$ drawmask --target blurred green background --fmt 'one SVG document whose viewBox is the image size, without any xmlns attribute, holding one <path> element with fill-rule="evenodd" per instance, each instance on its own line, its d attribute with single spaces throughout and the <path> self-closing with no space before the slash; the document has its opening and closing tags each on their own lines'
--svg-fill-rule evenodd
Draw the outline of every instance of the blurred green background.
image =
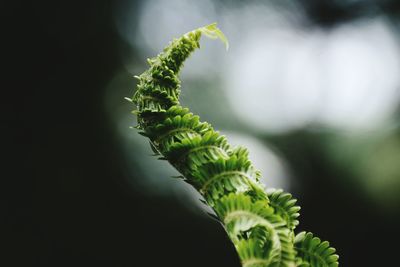
<svg viewBox="0 0 400 267">
<path fill-rule="evenodd" d="M 98 0 L 78 3 L 63 1 L 17 1 L 1 5 L 3 24 L 3 61 L 7 69 L 2 88 L 6 116 L 2 121 L 4 165 L 2 175 L 0 212 L 1 236 L 0 266 L 241 266 L 221 225 L 207 215 L 208 210 L 199 201 L 200 195 L 180 180 L 169 178 L 177 173 L 165 162 L 155 160 L 146 139 L 128 127 L 135 125 L 135 117 L 129 112 L 134 108 L 123 98 L 134 93 L 136 80 L 132 78 L 146 69 L 146 58 L 154 56 L 173 38 L 193 29 L 216 21 L 231 43 L 227 53 L 221 43 L 203 39 L 199 50 L 187 62 L 182 74 L 182 103 L 226 135 L 231 143 L 248 147 L 255 164 L 263 173 L 263 182 L 269 187 L 279 187 L 292 192 L 302 206 L 299 230 L 310 230 L 337 248 L 342 266 L 394 266 L 398 262 L 396 242 L 400 236 L 400 52 L 399 2 L 394 0 L 365 0 L 185 1 L 181 0 L 115 1 Z"/>
</svg>

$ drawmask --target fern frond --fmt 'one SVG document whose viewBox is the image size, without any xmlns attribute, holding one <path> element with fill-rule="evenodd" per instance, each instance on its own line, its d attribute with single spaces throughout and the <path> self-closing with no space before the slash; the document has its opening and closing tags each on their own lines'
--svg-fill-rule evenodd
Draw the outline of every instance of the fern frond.
<svg viewBox="0 0 400 267">
<path fill-rule="evenodd" d="M 193 179 L 192 183 L 204 196 L 209 204 L 213 206 L 214 201 L 218 200 L 221 196 L 229 194 L 231 192 L 246 192 L 260 186 L 258 183 L 259 172 L 253 167 L 246 154 L 242 153 L 236 149 L 231 154 L 228 159 L 220 158 L 213 162 L 209 162 L 198 167 L 196 171 L 193 174 Z"/>
<path fill-rule="evenodd" d="M 214 131 L 208 131 L 202 136 L 195 136 L 191 138 L 185 138 L 178 142 L 174 143 L 169 147 L 167 147 L 164 155 L 177 169 L 190 174 L 193 171 L 197 169 L 197 167 L 212 161 L 216 161 L 220 158 L 229 159 L 228 155 L 230 147 L 225 137 Z"/>
<path fill-rule="evenodd" d="M 237 243 L 236 248 L 240 257 L 242 261 L 242 267 L 262 267 L 269 266 L 273 257 L 270 256 L 271 251 L 270 247 L 260 242 L 256 239 L 250 239 L 246 240 L 241 240 Z"/>
<path fill-rule="evenodd" d="M 245 231 L 243 236 L 245 240 L 250 239 L 257 240 L 260 246 L 264 247 L 268 246 L 269 248 L 271 245 L 271 240 L 270 242 L 271 236 L 271 235 L 265 227 L 261 226 L 257 226 L 253 228 L 252 227 L 251 231 L 246 232 Z"/>
<path fill-rule="evenodd" d="M 274 189 L 272 188 L 267 190 L 267 194 L 270 200 L 270 205 L 275 209 L 276 213 L 280 215 L 285 221 L 288 228 L 293 230 L 299 223 L 297 219 L 300 215 L 299 213 L 300 207 L 296 205 L 297 200 L 292 198 L 292 195 L 280 189 Z"/>
<path fill-rule="evenodd" d="M 243 194 L 234 194 L 232 193 L 227 196 L 223 197 L 215 208 L 216 212 L 223 221 L 227 228 L 233 240 L 240 240 L 241 233 L 246 232 L 256 227 L 264 227 L 268 234 L 268 240 L 271 244 L 270 249 L 270 262 L 278 264 L 275 266 L 290 266 L 294 261 L 295 253 L 290 235 L 290 230 L 284 226 L 287 224 L 278 215 L 274 214 L 274 209 L 268 205 L 268 200 L 253 202 L 250 197 Z M 265 239 L 262 243 L 266 243 Z"/>
<path fill-rule="evenodd" d="M 217 26 L 217 23 L 213 23 L 211 24 L 206 26 L 198 29 L 203 33 L 203 34 L 212 39 L 217 39 L 219 38 L 225 45 L 227 51 L 229 48 L 229 44 L 228 40 L 223 33 Z"/>
<path fill-rule="evenodd" d="M 212 130 L 211 126 L 207 123 L 199 121 L 199 116 L 193 114 L 189 112 L 184 114 L 175 115 L 176 111 L 172 112 L 168 110 L 165 115 L 165 119 L 156 125 L 154 126 L 147 127 L 145 132 L 155 145 L 159 146 L 161 151 L 165 151 L 175 143 L 183 140 L 184 139 L 190 139 L 195 136 L 200 136 Z"/>
<path fill-rule="evenodd" d="M 294 245 L 300 259 L 301 266 L 324 267 L 334 267 L 338 266 L 338 261 L 339 255 L 335 254 L 336 250 L 329 246 L 329 241 L 321 241 L 318 237 L 314 237 L 312 233 L 308 232 L 300 232 L 295 238 Z"/>
<path fill-rule="evenodd" d="M 164 51 L 155 57 L 147 60 L 151 68 L 136 78 L 140 81 L 137 86 L 137 90 L 131 99 L 137 106 L 138 112 L 149 111 L 158 112 L 166 110 L 178 102 L 178 98 L 180 93 L 180 81 L 178 75 L 183 63 L 195 49 L 200 47 L 199 41 L 202 34 L 214 39 L 217 38 L 221 39 L 228 48 L 228 42 L 225 36 L 217 27 L 215 23 L 209 25 L 187 33 L 178 39 L 174 39 L 164 50 Z M 146 121 L 139 121 L 141 126 L 146 125 Z"/>
<path fill-rule="evenodd" d="M 293 230 L 298 223 L 299 209 L 291 195 L 280 190 L 270 190 L 266 192 L 260 181 L 261 174 L 253 165 L 249 159 L 247 149 L 241 147 L 231 148 L 225 136 L 214 130 L 209 123 L 203 122 L 187 108 L 182 107 L 179 102 L 180 86 L 179 73 L 184 61 L 199 45 L 200 36 L 205 35 L 213 39 L 220 38 L 228 46 L 227 39 L 214 23 L 192 31 L 173 41 L 157 56 L 148 60 L 150 68 L 135 78 L 139 80 L 134 96 L 127 99 L 136 105 L 136 109 L 133 113 L 137 115 L 139 133 L 149 138 L 153 152 L 173 165 L 183 176 L 178 176 L 199 190 L 208 204 L 212 207 L 225 227 L 236 248 L 244 266 L 249 267 L 271 266 L 275 267 L 311 266 L 337 266 L 337 257 L 325 242 L 321 242 L 308 234 L 300 234 L 296 238 L 296 251 L 294 245 L 294 235 Z"/>
</svg>

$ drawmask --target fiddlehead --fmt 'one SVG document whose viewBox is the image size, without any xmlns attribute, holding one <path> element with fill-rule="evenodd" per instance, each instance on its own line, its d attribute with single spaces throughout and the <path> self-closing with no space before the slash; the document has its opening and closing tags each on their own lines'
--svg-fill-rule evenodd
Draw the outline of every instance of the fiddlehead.
<svg viewBox="0 0 400 267">
<path fill-rule="evenodd" d="M 270 200 L 270 205 L 275 209 L 276 213 L 280 215 L 285 222 L 287 227 L 292 230 L 299 224 L 298 218 L 300 214 L 298 212 L 300 209 L 300 207 L 296 205 L 297 200 L 292 198 L 292 195 L 289 193 L 283 192 L 283 190 L 269 189 L 268 188 L 267 193 Z"/>
<path fill-rule="evenodd" d="M 298 253 L 298 260 L 299 266 L 328 267 L 334 267 L 338 266 L 338 255 L 335 254 L 335 249 L 329 246 L 329 241 L 321 241 L 318 237 L 314 237 L 312 233 L 308 232 L 301 232 L 296 236 L 295 241 L 295 246 Z"/>
<path fill-rule="evenodd" d="M 337 256 L 326 242 L 321 242 L 310 234 L 300 234 L 294 237 L 294 229 L 298 223 L 299 209 L 291 195 L 280 190 L 264 190 L 264 186 L 258 181 L 261 175 L 248 158 L 248 151 L 241 147 L 234 148 L 230 146 L 225 136 L 221 135 L 208 124 L 179 104 L 180 82 L 178 75 L 184 61 L 199 45 L 200 38 L 203 34 L 211 38 L 220 38 L 228 49 L 228 42 L 215 23 L 187 33 L 178 39 L 173 40 L 160 54 L 148 61 L 150 68 L 135 78 L 139 80 L 135 94 L 130 100 L 135 104 L 137 109 L 133 112 L 137 115 L 139 133 L 149 138 L 151 146 L 154 152 L 170 162 L 183 176 L 182 177 L 202 194 L 206 201 L 214 210 L 225 227 L 240 256 L 243 266 L 248 267 L 275 266 L 337 266 Z"/>
</svg>

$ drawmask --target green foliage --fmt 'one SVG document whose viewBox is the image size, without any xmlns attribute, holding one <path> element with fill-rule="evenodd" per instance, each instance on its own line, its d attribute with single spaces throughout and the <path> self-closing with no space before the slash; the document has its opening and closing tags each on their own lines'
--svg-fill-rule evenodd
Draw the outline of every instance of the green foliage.
<svg viewBox="0 0 400 267">
<path fill-rule="evenodd" d="M 329 242 L 325 241 L 321 242 L 321 241 L 318 237 L 314 237 L 312 233 L 308 232 L 300 232 L 295 238 L 295 247 L 298 253 L 298 259 L 299 266 L 325 267 L 334 267 L 338 266 L 338 255 L 335 254 L 335 249 L 329 246 Z"/>
<path fill-rule="evenodd" d="M 227 196 L 222 197 L 215 208 L 216 212 L 223 222 L 232 240 L 236 243 L 242 240 L 254 240 L 257 245 L 253 249 L 261 250 L 256 254 L 261 254 L 265 248 L 264 245 L 268 246 L 268 266 L 290 266 L 294 261 L 295 252 L 293 246 L 290 229 L 285 227 L 286 223 L 274 210 L 268 203 L 268 200 L 259 200 L 253 201 L 250 196 L 242 194 L 236 194 L 232 193 Z M 260 235 L 260 228 L 264 228 L 263 231 L 269 234 Z M 264 258 L 257 258 L 257 262 L 264 260 Z M 253 233 L 253 228 L 257 228 L 257 233 Z M 267 241 L 262 237 L 268 237 Z M 239 254 L 241 253 L 238 247 Z"/>
<path fill-rule="evenodd" d="M 231 147 L 225 136 L 221 135 L 208 124 L 179 104 L 180 82 L 178 75 L 184 61 L 195 49 L 200 47 L 199 42 L 202 34 L 214 39 L 219 38 L 228 46 L 227 39 L 214 23 L 190 32 L 173 41 L 157 56 L 147 60 L 151 67 L 139 76 L 135 76 L 139 81 L 134 96 L 129 100 L 136 104 L 137 109 L 133 112 L 137 115 L 139 133 L 149 138 L 154 153 L 167 160 L 182 174 L 182 178 L 197 189 L 212 208 L 225 227 L 245 267 L 284 266 L 338 266 L 338 257 L 327 242 L 322 242 L 311 234 L 302 232 L 295 237 L 294 230 L 297 225 L 300 208 L 290 194 L 279 190 L 271 189 L 265 190 L 263 185 L 259 182 L 261 175 L 249 159 L 247 149 L 240 147 Z"/>
<path fill-rule="evenodd" d="M 298 212 L 300 209 L 300 207 L 295 205 L 297 201 L 296 199 L 293 199 L 291 194 L 284 192 L 280 188 L 279 190 L 273 189 L 267 189 L 267 193 L 270 200 L 270 205 L 275 209 L 276 213 L 282 217 L 286 223 L 287 227 L 292 230 L 300 223 L 297 219 L 300 215 Z"/>
</svg>

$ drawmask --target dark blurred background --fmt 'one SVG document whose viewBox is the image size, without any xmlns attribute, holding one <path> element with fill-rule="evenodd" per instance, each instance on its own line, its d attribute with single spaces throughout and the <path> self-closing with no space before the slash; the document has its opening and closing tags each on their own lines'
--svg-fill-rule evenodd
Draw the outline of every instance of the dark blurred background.
<svg viewBox="0 0 400 267">
<path fill-rule="evenodd" d="M 221 225 L 209 217 L 196 192 L 179 180 L 169 178 L 176 172 L 167 164 L 152 157 L 146 140 L 128 127 L 135 124 L 131 105 L 123 99 L 133 94 L 136 83 L 132 76 L 146 70 L 146 58 L 156 55 L 171 39 L 195 28 L 217 21 L 231 42 L 231 49 L 226 53 L 220 43 L 202 40 L 202 49 L 189 59 L 182 74 L 183 85 L 182 102 L 228 136 L 232 143 L 248 146 L 256 164 L 263 172 L 265 185 L 283 188 L 293 193 L 302 207 L 299 230 L 310 230 L 337 248 L 342 266 L 396 266 L 400 232 L 400 53 L 399 2 L 394 0 L 369 0 L 197 1 L 96 1 L 14 1 L 1 4 L 3 77 L 2 90 L 2 155 L 0 222 L 0 266 L 241 266 Z"/>
</svg>

